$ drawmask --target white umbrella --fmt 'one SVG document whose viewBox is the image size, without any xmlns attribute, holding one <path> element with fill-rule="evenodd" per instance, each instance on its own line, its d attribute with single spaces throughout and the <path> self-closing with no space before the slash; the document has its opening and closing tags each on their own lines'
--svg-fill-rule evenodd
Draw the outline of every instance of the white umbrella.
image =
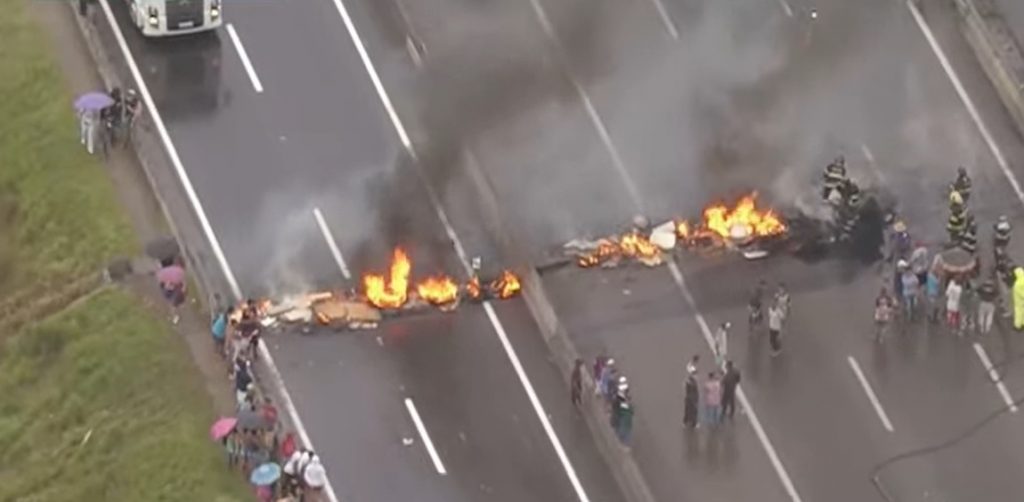
<svg viewBox="0 0 1024 502">
<path fill-rule="evenodd" d="M 312 488 L 322 488 L 326 483 L 326 473 L 324 468 L 318 460 L 313 460 L 305 469 L 303 475 L 306 485 Z"/>
</svg>

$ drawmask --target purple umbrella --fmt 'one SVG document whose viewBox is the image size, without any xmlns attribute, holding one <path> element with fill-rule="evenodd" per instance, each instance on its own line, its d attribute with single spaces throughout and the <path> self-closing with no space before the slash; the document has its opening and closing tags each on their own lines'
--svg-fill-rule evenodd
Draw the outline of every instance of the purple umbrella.
<svg viewBox="0 0 1024 502">
<path fill-rule="evenodd" d="M 183 285 L 185 281 L 185 271 L 180 265 L 175 264 L 160 269 L 156 274 L 157 279 L 162 285 L 169 286 L 176 286 Z"/>
<path fill-rule="evenodd" d="M 79 111 L 92 111 L 101 110 L 114 104 L 114 100 L 107 94 L 99 92 L 90 92 L 80 96 L 75 100 L 74 105 L 75 109 Z"/>
</svg>

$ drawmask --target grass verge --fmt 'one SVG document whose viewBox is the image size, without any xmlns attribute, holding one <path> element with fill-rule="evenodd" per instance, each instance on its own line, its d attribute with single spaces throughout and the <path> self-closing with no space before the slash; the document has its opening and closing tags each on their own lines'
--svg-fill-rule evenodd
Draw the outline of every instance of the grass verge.
<svg viewBox="0 0 1024 502">
<path fill-rule="evenodd" d="M 137 254 L 138 243 L 103 165 L 79 146 L 72 100 L 46 35 L 27 11 L 27 0 L 0 0 L 0 117 L 0 277 L 0 501 L 36 502 L 123 501 L 238 501 L 250 499 L 244 480 L 225 466 L 220 448 L 208 440 L 207 428 L 213 419 L 210 398 L 182 340 L 136 296 L 115 287 L 98 290 L 91 280 L 111 257 Z"/>
<path fill-rule="evenodd" d="M 176 500 L 217 501 L 247 500 L 244 480 L 225 467 L 224 458 L 208 439 L 207 429 L 212 420 L 208 396 L 182 342 L 129 293 L 113 287 L 6 340 L 0 356 L 0 456 L 0 500 L 39 501 L 101 501 Z"/>
<path fill-rule="evenodd" d="M 112 183 L 98 159 L 87 154 L 78 142 L 77 123 L 72 105 L 73 100 L 52 54 L 48 39 L 26 10 L 26 0 L 0 0 L 0 32 L 4 41 L 0 44 L 0 144 L 0 295 L 6 304 L 28 302 L 39 293 L 98 270 L 110 256 L 133 253 L 137 247 L 128 219 L 121 209 Z"/>
</svg>

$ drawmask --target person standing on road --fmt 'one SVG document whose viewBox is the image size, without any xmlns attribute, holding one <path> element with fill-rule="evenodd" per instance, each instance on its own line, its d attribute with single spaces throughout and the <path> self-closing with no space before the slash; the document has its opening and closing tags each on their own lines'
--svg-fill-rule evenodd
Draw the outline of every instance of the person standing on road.
<svg viewBox="0 0 1024 502">
<path fill-rule="evenodd" d="M 784 322 L 787 319 L 790 312 L 791 300 L 788 290 L 783 282 L 779 282 L 778 287 L 775 293 L 774 300 L 775 304 L 782 310 Z"/>
<path fill-rule="evenodd" d="M 781 333 L 784 315 L 781 309 L 775 305 L 771 305 L 768 314 L 769 320 L 768 324 L 769 332 L 769 341 L 773 357 L 777 356 L 782 351 L 781 342 Z"/>
<path fill-rule="evenodd" d="M 725 372 L 722 379 L 722 397 L 721 395 L 722 416 L 733 420 L 735 410 L 735 401 L 737 388 L 741 380 L 741 376 L 739 370 L 735 368 L 732 361 L 726 361 L 725 368 Z"/>
<path fill-rule="evenodd" d="M 950 279 L 949 285 L 946 290 L 946 318 L 948 327 L 956 332 L 960 335 L 960 315 L 961 297 L 963 292 L 963 288 L 960 284 L 960 279 L 954 277 Z"/>
<path fill-rule="evenodd" d="M 1012 290 L 1014 318 L 1014 329 L 1019 330 L 1024 329 L 1024 268 L 1016 267 L 1014 270 L 1014 281 Z"/>
<path fill-rule="evenodd" d="M 979 333 L 983 334 L 987 334 L 991 331 L 995 310 L 995 305 L 998 298 L 998 291 L 994 282 L 992 279 L 986 279 L 978 288 L 977 292 L 979 301 L 977 317 Z"/>
<path fill-rule="evenodd" d="M 570 381 L 571 391 L 571 400 L 574 405 L 579 406 L 582 402 L 582 374 L 584 370 L 584 360 L 577 358 L 572 372 Z"/>
<path fill-rule="evenodd" d="M 926 286 L 926 293 L 928 313 L 928 322 L 937 322 L 940 310 L 941 282 L 934 268 L 927 273 Z"/>
<path fill-rule="evenodd" d="M 893 303 L 884 286 L 875 300 L 874 319 L 876 327 L 875 336 L 876 341 L 881 341 L 886 332 L 888 326 L 891 320 L 893 307 Z"/>
<path fill-rule="evenodd" d="M 766 287 L 766 283 L 762 278 L 752 291 L 748 304 L 748 329 L 751 334 L 754 333 L 757 328 L 761 324 L 763 317 L 763 299 Z"/>
<path fill-rule="evenodd" d="M 727 357 L 728 349 L 728 331 L 732 324 L 728 322 L 723 322 L 719 327 L 714 336 L 714 343 L 715 363 L 717 368 L 723 368 Z"/>
<path fill-rule="evenodd" d="M 917 275 L 909 268 L 902 271 L 901 283 L 902 287 L 903 303 L 905 310 L 905 318 L 912 323 L 916 310 L 920 284 Z"/>
<path fill-rule="evenodd" d="M 695 372 L 688 372 L 685 382 L 684 407 L 684 414 L 683 421 L 684 427 L 690 428 L 694 428 L 698 425 L 697 421 L 699 397 L 699 389 Z"/>
<path fill-rule="evenodd" d="M 595 395 L 598 395 L 600 392 L 600 387 L 599 383 L 601 380 L 603 369 L 607 362 L 609 358 L 604 355 L 600 355 L 595 358 L 593 366 L 593 372 L 592 377 L 595 384 Z"/>
<path fill-rule="evenodd" d="M 691 357 L 686 366 L 686 370 L 688 374 L 697 374 L 698 366 L 700 358 L 699 354 L 696 354 Z"/>
<path fill-rule="evenodd" d="M 928 248 L 921 242 L 917 242 L 912 253 L 911 253 L 909 262 L 912 272 L 917 276 L 919 285 L 925 285 L 927 280 L 927 276 L 929 264 L 930 264 Z"/>
<path fill-rule="evenodd" d="M 721 416 L 722 387 L 716 371 L 712 371 L 708 375 L 707 379 L 704 384 L 704 410 L 705 412 L 704 423 L 710 426 L 717 426 L 720 420 Z"/>
<path fill-rule="evenodd" d="M 630 441 L 633 422 L 634 410 L 633 404 L 627 392 L 622 398 L 617 400 L 615 409 L 613 413 L 617 416 L 616 421 L 615 431 L 618 438 L 623 445 L 628 446 Z"/>
</svg>

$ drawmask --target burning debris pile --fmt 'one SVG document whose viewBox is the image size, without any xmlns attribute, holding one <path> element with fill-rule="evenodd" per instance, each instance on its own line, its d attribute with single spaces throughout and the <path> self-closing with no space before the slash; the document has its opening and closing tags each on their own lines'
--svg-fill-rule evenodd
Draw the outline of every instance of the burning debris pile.
<svg viewBox="0 0 1024 502">
<path fill-rule="evenodd" d="M 781 216 L 771 209 L 762 209 L 757 206 L 757 193 L 752 193 L 744 196 L 731 207 L 724 203 L 716 203 L 704 208 L 701 221 L 678 220 L 665 222 L 648 230 L 646 222 L 637 222 L 636 227 L 621 235 L 590 241 L 577 239 L 569 242 L 563 248 L 566 254 L 574 257 L 578 266 L 586 268 L 595 267 L 614 267 L 626 262 L 635 261 L 650 267 L 661 265 L 664 261 L 663 253 L 670 252 L 680 246 L 689 249 L 716 247 L 740 250 L 749 258 L 759 258 L 767 254 L 758 244 L 787 237 L 789 229 Z"/>
<path fill-rule="evenodd" d="M 238 318 L 247 310 L 255 315 L 265 327 L 281 324 L 316 325 L 347 329 L 375 329 L 385 316 L 435 307 L 445 312 L 454 311 L 463 300 L 476 301 L 513 298 L 522 290 L 518 276 L 505 269 L 493 280 L 483 283 L 477 274 L 461 285 L 448 275 L 433 275 L 414 283 L 411 278 L 412 263 L 404 249 L 395 248 L 387 274 L 369 273 L 362 275 L 362 292 L 320 292 L 292 296 L 275 303 L 268 300 L 251 301 L 235 311 Z"/>
</svg>

